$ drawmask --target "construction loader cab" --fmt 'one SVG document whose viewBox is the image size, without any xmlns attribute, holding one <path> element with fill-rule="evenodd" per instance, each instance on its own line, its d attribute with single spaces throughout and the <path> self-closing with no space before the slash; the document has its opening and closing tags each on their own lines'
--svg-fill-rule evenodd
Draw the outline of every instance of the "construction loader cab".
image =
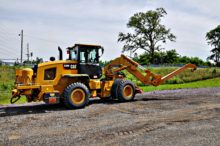
<svg viewBox="0 0 220 146">
<path fill-rule="evenodd" d="M 68 47 L 67 50 L 69 55 L 67 60 L 63 60 L 62 49 L 58 46 L 59 54 L 59 60 L 40 63 L 32 69 L 30 68 L 16 69 L 15 79 L 15 87 L 12 91 L 11 103 L 14 103 L 25 95 L 28 102 L 37 101 L 44 101 L 45 103 L 52 104 L 62 103 L 68 108 L 83 108 L 89 103 L 89 99 L 98 97 L 104 100 L 108 99 L 117 100 L 124 102 L 132 101 L 137 93 L 142 93 L 142 90 L 136 85 L 119 73 L 124 70 L 133 75 L 139 81 L 145 85 L 150 85 L 157 86 L 163 83 L 167 80 L 189 68 L 195 70 L 196 66 L 192 64 L 187 64 L 163 77 L 160 75 L 152 73 L 151 71 L 146 69 L 133 60 L 123 54 L 120 56 L 114 59 L 103 67 L 103 71 L 104 77 L 100 79 L 102 75 L 102 69 L 99 65 L 99 61 L 104 51 L 102 47 L 98 45 L 75 44 L 73 47 Z"/>
<path fill-rule="evenodd" d="M 97 79 L 101 77 L 102 75 L 102 70 L 100 66 L 99 65 L 99 60 L 102 55 L 104 52 L 104 50 L 102 46 L 96 45 L 77 44 L 76 44 L 72 47 L 68 47 L 67 50 L 67 51 L 69 55 L 69 60 L 73 60 L 77 61 L 77 65 L 78 73 L 81 74 L 87 74 L 92 79 Z"/>
</svg>

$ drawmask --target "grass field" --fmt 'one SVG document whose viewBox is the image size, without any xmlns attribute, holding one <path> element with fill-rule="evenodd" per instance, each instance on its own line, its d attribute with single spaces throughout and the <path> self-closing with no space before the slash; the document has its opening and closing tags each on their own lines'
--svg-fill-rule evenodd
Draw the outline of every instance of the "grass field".
<svg viewBox="0 0 220 146">
<path fill-rule="evenodd" d="M 193 72 L 193 73 L 189 70 L 187 70 L 175 77 L 169 80 L 164 84 L 157 87 L 149 86 L 143 86 L 143 84 L 138 81 L 130 74 L 126 72 L 127 78 L 128 79 L 132 81 L 136 84 L 140 86 L 144 91 L 165 90 L 172 89 L 193 88 L 212 87 L 220 87 L 220 69 L 212 68 L 200 68 Z M 15 67 L 1 66 L 0 67 L 0 104 L 9 104 L 10 102 L 9 98 L 11 97 L 11 90 L 12 90 L 14 86 L 15 76 Z M 157 74 L 159 74 L 163 76 L 175 70 L 176 68 L 171 67 L 169 68 L 150 68 L 151 71 Z M 26 102 L 26 98 L 22 98 L 16 103 L 22 103 Z"/>
<path fill-rule="evenodd" d="M 198 88 L 215 87 L 220 87 L 220 78 L 215 78 L 213 79 L 209 79 L 198 81 L 186 83 L 178 84 L 164 84 L 156 87 L 152 86 L 141 86 L 141 87 L 145 92 L 159 90 L 171 90 L 176 89 L 193 88 Z"/>
<path fill-rule="evenodd" d="M 191 82 L 203 80 L 215 78 L 220 77 L 220 68 L 199 68 L 195 71 L 193 72 L 192 73 L 190 69 L 188 69 L 176 76 L 166 81 L 165 84 L 179 84 Z M 176 67 L 165 67 L 161 68 L 148 68 L 150 71 L 156 74 L 161 74 L 159 75 L 164 76 L 168 74 L 177 69 Z M 140 86 L 143 86 L 143 84 L 139 81 L 132 75 L 127 72 L 125 72 L 126 76 L 127 79 L 130 80 Z"/>
</svg>

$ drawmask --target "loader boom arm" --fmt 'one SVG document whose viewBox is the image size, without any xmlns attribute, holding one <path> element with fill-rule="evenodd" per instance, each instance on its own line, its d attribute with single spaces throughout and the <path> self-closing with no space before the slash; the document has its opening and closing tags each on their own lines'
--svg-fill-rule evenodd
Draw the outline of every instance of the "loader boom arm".
<svg viewBox="0 0 220 146">
<path fill-rule="evenodd" d="M 118 73 L 119 71 L 127 69 L 126 70 L 133 75 L 140 81 L 144 84 L 146 85 L 150 85 L 157 86 L 161 84 L 174 76 L 179 74 L 188 68 L 191 68 L 193 72 L 195 69 L 196 71 L 196 66 L 193 64 L 187 64 L 180 68 L 170 73 L 163 77 L 161 75 L 157 75 L 146 69 L 139 64 L 133 60 L 129 58 L 124 55 L 121 55 L 121 56 L 113 60 L 107 65 L 104 68 L 104 72 L 106 77 L 109 78 L 119 78 L 120 76 Z"/>
</svg>

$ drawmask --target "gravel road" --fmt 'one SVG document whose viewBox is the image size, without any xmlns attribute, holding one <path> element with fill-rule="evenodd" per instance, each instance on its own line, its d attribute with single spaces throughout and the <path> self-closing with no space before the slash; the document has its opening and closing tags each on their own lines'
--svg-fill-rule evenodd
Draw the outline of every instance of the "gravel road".
<svg viewBox="0 0 220 146">
<path fill-rule="evenodd" d="M 0 106 L 0 145 L 49 145 L 53 146 L 60 145 L 132 145 L 205 145 L 220 145 L 220 88 L 201 88 L 199 89 L 190 89 L 172 90 L 149 92 L 136 96 L 135 101 L 126 103 L 119 103 L 116 101 L 103 101 L 96 99 L 91 100 L 90 104 L 86 108 L 77 110 L 68 110 L 57 105 L 46 105 L 41 103 L 7 106 Z"/>
</svg>

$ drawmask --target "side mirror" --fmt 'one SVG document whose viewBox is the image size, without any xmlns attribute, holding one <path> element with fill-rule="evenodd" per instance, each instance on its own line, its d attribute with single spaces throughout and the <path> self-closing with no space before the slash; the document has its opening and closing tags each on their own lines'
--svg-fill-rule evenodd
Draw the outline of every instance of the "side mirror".
<svg viewBox="0 0 220 146">
<path fill-rule="evenodd" d="M 100 53 L 99 57 L 101 57 L 104 53 L 104 48 L 102 47 L 100 48 L 101 52 L 99 50 L 99 55 Z"/>
<path fill-rule="evenodd" d="M 104 48 L 101 48 L 102 52 L 102 56 L 104 53 Z"/>
</svg>

